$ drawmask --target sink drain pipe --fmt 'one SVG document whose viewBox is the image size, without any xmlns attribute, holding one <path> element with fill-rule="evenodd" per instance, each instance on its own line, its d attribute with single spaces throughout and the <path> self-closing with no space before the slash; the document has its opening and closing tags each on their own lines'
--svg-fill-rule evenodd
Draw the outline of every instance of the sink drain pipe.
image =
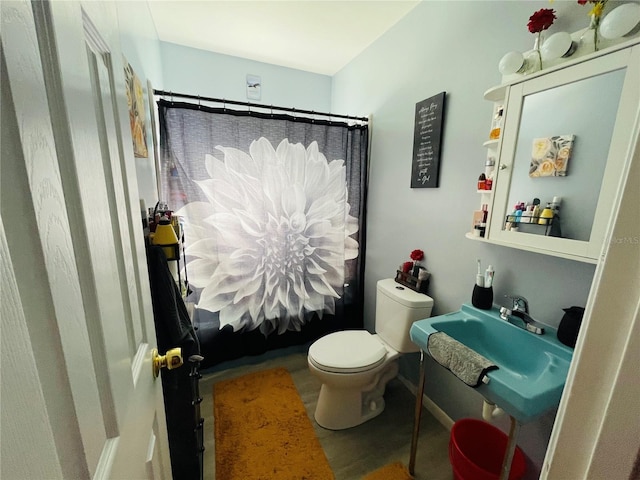
<svg viewBox="0 0 640 480">
<path fill-rule="evenodd" d="M 483 402 L 482 415 L 483 419 L 488 422 L 492 422 L 492 419 L 500 417 L 504 414 L 504 410 L 503 410 L 495 404 L 484 400 Z"/>
</svg>

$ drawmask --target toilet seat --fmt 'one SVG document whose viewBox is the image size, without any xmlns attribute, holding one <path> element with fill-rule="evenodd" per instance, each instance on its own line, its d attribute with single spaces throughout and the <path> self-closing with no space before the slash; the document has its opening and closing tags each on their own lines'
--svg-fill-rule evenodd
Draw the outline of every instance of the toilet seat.
<svg viewBox="0 0 640 480">
<path fill-rule="evenodd" d="M 357 373 L 373 369 L 384 362 L 388 352 L 384 344 L 374 335 L 365 330 L 346 330 L 329 334 L 319 339 L 310 346 L 308 358 L 318 369 L 334 373 Z"/>
</svg>

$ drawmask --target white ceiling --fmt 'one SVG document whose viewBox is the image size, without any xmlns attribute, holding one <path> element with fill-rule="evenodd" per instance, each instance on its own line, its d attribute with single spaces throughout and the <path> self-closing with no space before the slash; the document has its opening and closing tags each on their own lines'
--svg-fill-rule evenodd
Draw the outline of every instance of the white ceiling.
<svg viewBox="0 0 640 480">
<path fill-rule="evenodd" d="M 149 0 L 150 9 L 161 41 L 167 42 L 331 76 L 337 72 L 417 5 L 419 0 L 214 0 Z"/>
</svg>

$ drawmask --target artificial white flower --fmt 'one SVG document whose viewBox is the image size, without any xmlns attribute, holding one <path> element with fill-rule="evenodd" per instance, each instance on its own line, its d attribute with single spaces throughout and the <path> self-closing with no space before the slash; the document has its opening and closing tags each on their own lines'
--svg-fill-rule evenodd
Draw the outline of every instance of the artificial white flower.
<svg viewBox="0 0 640 480">
<path fill-rule="evenodd" d="M 274 331 L 299 330 L 313 312 L 335 314 L 335 301 L 344 286 L 344 261 L 358 257 L 358 242 L 349 236 L 358 231 L 357 219 L 349 215 L 346 186 L 346 170 L 343 159 L 328 161 L 314 141 L 306 150 L 302 144 L 292 144 L 285 138 L 275 150 L 267 139 L 261 138 L 252 142 L 248 154 L 234 148 L 216 146 L 224 155 L 224 161 L 206 154 L 205 164 L 210 178 L 197 183 L 207 197 L 208 202 L 191 202 L 176 213 L 185 220 L 186 255 L 192 257 L 188 266 L 190 283 L 197 288 L 202 288 L 198 308 L 220 313 L 220 328 L 230 324 L 234 330 L 259 328 L 266 335 Z"/>
</svg>

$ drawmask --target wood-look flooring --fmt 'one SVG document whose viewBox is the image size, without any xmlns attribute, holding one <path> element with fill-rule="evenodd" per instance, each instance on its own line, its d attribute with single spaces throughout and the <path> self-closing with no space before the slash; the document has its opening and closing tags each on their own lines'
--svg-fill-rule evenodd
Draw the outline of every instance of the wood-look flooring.
<svg viewBox="0 0 640 480">
<path fill-rule="evenodd" d="M 204 480 L 215 480 L 215 458 L 213 404 L 213 384 L 218 381 L 269 368 L 284 367 L 290 372 L 337 480 L 361 480 L 363 476 L 387 464 L 398 461 L 408 465 L 414 414 L 415 397 L 397 377 L 388 383 L 385 395 L 386 408 L 379 416 L 357 427 L 340 431 L 331 431 L 318 426 L 313 416 L 321 384 L 317 378 L 310 373 L 307 364 L 306 353 L 295 352 L 284 356 L 262 360 L 258 359 L 256 363 L 204 374 L 200 382 L 200 392 L 203 399 L 200 412 L 205 420 Z M 452 480 L 452 471 L 448 457 L 449 432 L 427 411 L 423 409 L 415 472 L 415 480 Z"/>
</svg>

